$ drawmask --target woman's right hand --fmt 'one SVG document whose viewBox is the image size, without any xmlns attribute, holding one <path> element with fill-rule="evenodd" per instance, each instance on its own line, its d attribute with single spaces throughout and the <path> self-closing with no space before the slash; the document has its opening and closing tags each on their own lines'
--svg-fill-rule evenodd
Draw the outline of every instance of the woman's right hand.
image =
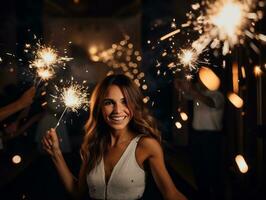
<svg viewBox="0 0 266 200">
<path fill-rule="evenodd" d="M 53 129 L 48 130 L 47 132 L 42 139 L 42 142 L 43 148 L 46 152 L 52 156 L 54 156 L 57 154 L 55 153 L 61 152 L 59 142 L 59 140 L 56 132 L 55 129 L 51 128 Z"/>
</svg>

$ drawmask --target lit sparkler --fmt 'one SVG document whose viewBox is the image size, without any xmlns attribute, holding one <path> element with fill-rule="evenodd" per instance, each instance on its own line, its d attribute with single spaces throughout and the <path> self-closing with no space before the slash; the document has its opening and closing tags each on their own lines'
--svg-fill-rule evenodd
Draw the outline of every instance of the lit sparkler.
<svg viewBox="0 0 266 200">
<path fill-rule="evenodd" d="M 168 59 L 169 59 L 173 62 L 170 62 L 167 66 L 174 74 L 177 72 L 183 71 L 186 76 L 187 79 L 190 80 L 193 78 L 193 73 L 197 72 L 201 64 L 202 65 L 207 65 L 209 64 L 208 53 L 204 54 L 206 56 L 204 57 L 198 53 L 198 52 L 195 48 L 189 47 L 191 48 L 183 48 L 178 51 L 180 52 L 175 53 L 175 51 L 170 52 L 169 55 Z M 204 52 L 200 52 L 201 54 Z"/>
<path fill-rule="evenodd" d="M 200 65 L 209 65 L 209 52 L 205 49 L 200 49 L 196 46 L 192 46 L 192 43 L 190 39 L 186 39 L 186 44 L 182 45 L 186 47 L 180 48 L 180 44 L 174 40 L 174 36 L 179 33 L 182 34 L 184 33 L 183 29 L 176 29 L 161 37 L 158 43 L 160 47 L 159 51 L 161 56 L 160 62 L 156 61 L 157 62 L 156 67 L 160 67 L 160 69 L 157 69 L 157 75 L 165 75 L 169 72 L 175 74 L 180 72 L 190 75 L 186 78 L 190 79 L 194 76 L 192 74 L 197 72 Z M 171 28 L 177 28 L 172 26 L 173 22 L 175 25 L 175 19 L 171 24 Z M 168 62 L 161 66 L 161 62 L 164 63 L 165 61 Z M 182 28 L 186 27 L 183 23 Z M 190 22 L 186 25 L 189 26 Z M 167 66 L 167 68 L 164 67 Z"/>
<path fill-rule="evenodd" d="M 53 69 L 51 68 L 38 68 L 37 70 L 37 74 L 41 79 L 42 80 L 47 80 L 51 79 L 54 75 L 55 73 Z"/>
<path fill-rule="evenodd" d="M 55 130 L 59 125 L 61 120 L 65 113 L 68 109 L 72 111 L 72 112 L 76 112 L 80 109 L 82 108 L 86 110 L 88 108 L 88 104 L 89 104 L 87 88 L 81 85 L 72 83 L 69 87 L 65 87 L 60 90 L 56 85 L 56 91 L 59 92 L 59 95 L 57 96 L 50 95 L 53 97 L 54 97 L 54 101 L 55 103 L 58 99 L 61 103 L 63 103 L 65 108 L 59 119 L 57 125 L 56 123 Z"/>
<path fill-rule="evenodd" d="M 63 66 L 65 66 L 65 62 L 72 60 L 74 58 L 70 58 L 65 56 L 59 56 L 57 50 L 50 47 L 48 47 L 39 43 L 37 43 L 37 48 L 35 56 L 33 61 L 31 62 L 30 67 L 39 68 L 45 67 L 49 67 L 53 68 L 59 65 L 59 64 L 63 64 Z M 28 48 L 31 48 L 31 46 L 28 46 Z M 27 49 L 27 46 L 26 47 Z"/>
<path fill-rule="evenodd" d="M 84 93 L 83 90 L 82 86 L 78 85 L 71 85 L 71 86 L 67 88 L 63 88 L 63 92 L 61 97 L 64 102 L 66 107 L 70 109 L 74 112 L 75 112 L 83 106 L 87 104 L 88 102 L 88 100 L 87 93 Z"/>
<path fill-rule="evenodd" d="M 254 23 L 262 18 L 262 13 L 257 8 L 263 6 L 260 0 L 241 1 L 239 0 L 219 0 L 212 3 L 204 1 L 207 6 L 195 20 L 190 20 L 193 29 L 198 31 L 201 35 L 197 40 L 193 42 L 192 46 L 198 50 L 202 50 L 209 46 L 212 48 L 217 48 L 222 47 L 222 51 L 223 55 L 230 53 L 230 51 L 235 45 L 240 44 L 240 45 L 245 44 L 245 38 L 254 39 L 256 35 L 254 28 Z M 254 44 L 250 42 L 250 45 L 253 49 Z M 198 9 L 202 8 L 199 5 Z M 259 38 L 263 38 L 261 35 Z"/>
<path fill-rule="evenodd" d="M 30 63 L 29 67 L 35 69 L 36 71 L 36 76 L 34 81 L 34 85 L 38 86 L 42 80 L 46 81 L 54 77 L 55 73 L 55 68 L 61 66 L 65 66 L 67 61 L 69 61 L 73 59 L 65 56 L 59 56 L 57 50 L 53 48 L 48 46 L 42 45 L 38 42 L 36 45 L 37 47 L 35 50 L 35 46 L 29 45 L 31 44 L 26 44 L 25 47 L 24 52 L 29 53 L 31 54 L 29 55 L 33 55 L 33 59 Z M 36 82 L 39 77 L 40 79 L 39 81 L 36 85 Z"/>
<path fill-rule="evenodd" d="M 265 42 L 266 40 L 266 36 L 255 32 L 255 28 L 256 22 L 263 18 L 262 8 L 265 6 L 265 2 L 261 0 L 219 0 L 215 1 L 205 0 L 200 3 L 193 4 L 190 11 L 186 13 L 188 20 L 179 27 L 172 26 L 173 22 L 171 24 L 171 31 L 168 33 L 160 37 L 160 39 L 155 46 L 149 45 L 154 49 L 156 45 L 160 46 L 160 52 L 161 58 L 160 62 L 165 63 L 157 71 L 157 75 L 164 75 L 169 71 L 175 74 L 177 72 L 193 73 L 198 71 L 198 67 L 203 64 L 208 66 L 209 62 L 209 54 L 203 53 L 210 48 L 213 49 L 221 49 L 222 55 L 230 54 L 235 46 L 249 45 L 252 50 L 257 53 L 261 53 L 259 49 L 255 44 L 254 40 Z M 196 37 L 193 41 L 190 37 L 187 41 L 189 47 L 181 49 L 178 53 L 179 44 L 173 38 L 178 34 Z M 216 50 L 214 56 L 218 56 L 219 52 Z"/>
<path fill-rule="evenodd" d="M 191 74 L 186 74 L 185 76 L 186 80 L 191 81 L 193 79 L 193 75 Z"/>
<path fill-rule="evenodd" d="M 181 63 L 184 67 L 188 67 L 190 70 L 196 69 L 196 65 L 198 64 L 198 56 L 195 50 L 191 49 L 181 49 L 181 53 L 177 55 L 180 60 L 180 65 Z"/>
<path fill-rule="evenodd" d="M 222 47 L 222 51 L 223 55 L 228 54 L 233 47 L 238 44 L 242 45 L 246 43 L 245 39 L 256 39 L 265 42 L 266 35 L 255 33 L 254 27 L 256 22 L 263 18 L 262 8 L 265 3 L 261 0 L 250 0 L 246 1 L 236 0 L 224 0 L 210 1 L 206 0 L 201 2 L 201 4 L 197 3 L 192 5 L 192 10 L 187 13 L 188 20 L 181 25 L 181 29 L 177 29 L 166 34 L 160 38 L 161 41 L 165 40 L 179 33 L 183 33 L 186 28 L 191 28 L 199 33 L 200 37 L 193 42 L 192 46 L 199 54 L 208 47 L 214 48 L 218 48 Z M 249 44 L 254 51 L 258 53 L 260 51 L 252 41 Z"/>
<path fill-rule="evenodd" d="M 37 52 L 37 57 L 43 61 L 44 66 L 50 66 L 58 62 L 57 59 L 58 56 L 55 50 L 49 47 L 45 48 L 46 47 L 42 48 Z"/>
</svg>

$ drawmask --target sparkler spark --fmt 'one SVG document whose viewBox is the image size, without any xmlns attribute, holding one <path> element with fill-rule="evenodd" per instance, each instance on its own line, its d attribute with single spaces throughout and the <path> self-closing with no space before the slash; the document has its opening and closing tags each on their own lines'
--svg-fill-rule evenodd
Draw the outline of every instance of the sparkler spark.
<svg viewBox="0 0 266 200">
<path fill-rule="evenodd" d="M 198 56 L 195 50 L 191 49 L 181 49 L 181 53 L 177 55 L 180 60 L 180 64 L 181 64 L 185 67 L 189 67 L 190 70 L 196 69 L 196 65 L 198 64 L 197 59 L 198 61 Z"/>
<path fill-rule="evenodd" d="M 37 70 L 37 74 L 41 79 L 42 80 L 47 80 L 51 79 L 54 75 L 55 73 L 52 68 L 38 68 Z"/>
<path fill-rule="evenodd" d="M 25 47 L 24 52 L 28 54 L 32 59 L 29 63 L 29 68 L 32 68 L 36 70 L 36 76 L 33 84 L 38 86 L 42 80 L 46 81 L 54 77 L 54 76 L 56 72 L 55 68 L 61 66 L 65 66 L 67 61 L 69 61 L 73 59 L 73 58 L 59 56 L 58 51 L 55 49 L 49 46 L 39 44 L 41 43 L 37 41 L 36 45 L 34 45 L 26 44 Z M 39 77 L 38 85 L 36 83 Z"/>
<path fill-rule="evenodd" d="M 162 41 L 170 37 L 171 37 L 180 32 L 180 29 L 177 29 L 161 37 L 160 40 Z"/>
<path fill-rule="evenodd" d="M 199 67 L 203 64 L 208 66 L 210 53 L 203 53 L 205 52 L 209 52 L 208 49 L 215 49 L 213 54 L 216 58 L 221 54 L 224 56 L 231 53 L 236 46 L 242 47 L 248 45 L 251 50 L 258 54 L 260 53 L 260 49 L 255 45 L 257 44 L 254 40 L 265 42 L 266 38 L 265 34 L 256 33 L 255 28 L 256 22 L 263 18 L 263 8 L 266 3 L 262 0 L 218 0 L 214 1 L 210 0 L 204 0 L 199 3 L 193 4 L 190 11 L 186 13 L 187 19 L 184 23 L 160 37 L 155 46 L 160 46 L 160 48 L 156 48 L 158 54 L 161 56 L 161 60 L 156 62 L 164 63 L 157 71 L 157 75 L 166 75 L 169 71 L 175 74 L 179 72 L 183 74 L 191 74 L 197 72 Z M 178 50 L 178 42 L 175 41 L 175 36 L 178 34 L 195 37 L 194 41 L 187 37 L 188 47 Z M 153 45 L 150 45 L 152 49 L 156 49 Z M 170 28 L 173 29 L 172 22 Z"/>
<path fill-rule="evenodd" d="M 191 80 L 193 79 L 193 75 L 191 74 L 186 74 L 185 76 L 186 80 L 190 81 Z"/>
<path fill-rule="evenodd" d="M 45 48 L 41 48 L 37 53 L 37 57 L 41 59 L 42 60 L 44 65 L 47 66 L 49 66 L 55 64 L 57 62 L 57 58 L 58 56 L 55 50 L 49 47 Z"/>
<path fill-rule="evenodd" d="M 60 90 L 58 86 L 55 86 L 57 94 L 59 95 L 50 95 L 53 97 L 53 101 L 54 103 L 58 103 L 57 107 L 58 109 L 63 102 L 64 110 L 59 119 L 55 127 L 55 129 L 59 126 L 60 122 L 64 115 L 67 110 L 71 110 L 73 112 L 78 112 L 79 109 L 82 109 L 87 110 L 89 103 L 89 102 L 88 98 L 89 94 L 87 91 L 88 88 L 85 87 L 76 83 L 71 83 L 70 86 L 61 88 Z"/>
<path fill-rule="evenodd" d="M 255 39 L 262 41 L 265 41 L 265 35 L 255 33 L 254 27 L 256 22 L 263 18 L 262 8 L 266 4 L 261 0 L 221 0 L 213 1 L 205 0 L 200 3 L 194 4 L 192 6 L 192 10 L 186 14 L 188 19 L 185 23 L 181 24 L 181 28 L 170 32 L 161 37 L 160 42 L 179 33 L 190 33 L 185 30 L 189 28 L 195 31 L 200 35 L 197 39 L 192 42 L 192 46 L 196 51 L 199 56 L 208 47 L 215 49 L 222 48 L 222 54 L 224 55 L 229 54 L 234 47 L 239 44 L 241 45 L 248 44 L 256 53 L 260 52 L 254 43 L 249 41 Z"/>
<path fill-rule="evenodd" d="M 56 49 L 52 49 L 54 48 L 48 46 L 42 45 L 39 43 L 37 43 L 37 50 L 31 51 L 27 51 L 32 53 L 36 52 L 34 56 L 34 60 L 30 62 L 30 67 L 38 68 L 47 67 L 53 68 L 57 66 L 59 66 L 59 64 L 61 64 L 65 65 L 65 62 L 72 60 L 74 58 L 72 58 L 61 56 L 60 57 Z M 32 48 L 31 45 L 26 45 L 26 48 Z"/>
<path fill-rule="evenodd" d="M 205 14 L 201 14 L 195 21 L 191 22 L 193 29 L 198 31 L 199 33 L 203 33 L 197 40 L 193 42 L 193 47 L 201 50 L 205 49 L 209 44 L 211 48 L 217 48 L 222 47 L 223 55 L 228 54 L 233 47 L 238 44 L 244 44 L 247 37 L 251 39 L 255 38 L 254 23 L 263 17 L 257 11 L 257 7 L 261 5 L 259 0 L 242 1 L 238 0 L 219 0 L 212 3 L 207 2 L 209 1 L 204 1 L 207 5 L 204 11 L 200 12 Z"/>
<path fill-rule="evenodd" d="M 210 22 L 216 26 L 219 30 L 219 36 L 221 40 L 230 39 L 233 44 L 237 42 L 237 38 L 238 34 L 241 34 L 241 30 L 239 30 L 245 23 L 244 13 L 244 9 L 242 4 L 239 3 L 241 2 L 233 2 L 229 1 L 224 4 L 225 5 L 219 6 L 217 6 L 218 12 L 213 15 L 210 16 Z M 211 10 L 215 12 L 215 9 Z"/>
<path fill-rule="evenodd" d="M 76 84 L 72 84 L 72 85 L 68 87 L 64 87 L 60 96 L 61 101 L 63 102 L 66 107 L 67 108 L 71 109 L 73 112 L 77 112 L 77 110 L 83 107 L 84 108 L 86 108 L 87 107 L 89 102 L 88 99 L 88 94 L 83 86 Z"/>
</svg>

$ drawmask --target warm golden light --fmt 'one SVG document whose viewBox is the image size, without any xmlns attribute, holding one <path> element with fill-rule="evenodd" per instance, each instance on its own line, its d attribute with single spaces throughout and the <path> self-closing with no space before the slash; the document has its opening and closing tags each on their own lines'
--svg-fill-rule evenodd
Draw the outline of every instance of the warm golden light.
<svg viewBox="0 0 266 200">
<path fill-rule="evenodd" d="M 265 41 L 265 35 L 261 34 L 255 34 L 255 24 L 258 20 L 262 19 L 263 14 L 261 8 L 265 5 L 259 5 L 264 1 L 256 0 L 247 0 L 243 1 L 239 0 L 223 0 L 209 1 L 205 0 L 200 4 L 196 4 L 192 5 L 192 10 L 187 13 L 188 20 L 180 26 L 184 29 L 187 28 L 191 28 L 199 33 L 199 38 L 192 42 L 192 47 L 196 49 L 199 54 L 209 47 L 222 49 L 222 55 L 230 54 L 233 47 L 238 44 L 243 45 L 247 44 L 258 54 L 260 50 L 252 40 L 255 39 Z"/>
<path fill-rule="evenodd" d="M 38 76 L 43 80 L 48 80 L 50 79 L 54 76 L 55 72 L 51 69 L 53 68 L 48 69 L 50 68 L 44 69 L 46 68 L 38 68 L 37 71 Z"/>
<path fill-rule="evenodd" d="M 37 53 L 37 57 L 41 59 L 45 66 L 49 66 L 55 64 L 57 62 L 57 58 L 58 56 L 55 50 L 49 47 L 45 48 L 41 48 Z"/>
<path fill-rule="evenodd" d="M 180 112 L 180 116 L 183 121 L 187 121 L 188 119 L 188 115 L 184 112 Z"/>
<path fill-rule="evenodd" d="M 261 41 L 266 42 L 266 35 L 262 34 L 258 34 L 258 36 L 257 36 Z"/>
<path fill-rule="evenodd" d="M 12 158 L 12 162 L 15 164 L 19 164 L 22 160 L 20 155 L 14 155 Z"/>
<path fill-rule="evenodd" d="M 162 41 L 180 32 L 180 29 L 177 29 L 161 37 L 160 40 Z"/>
<path fill-rule="evenodd" d="M 180 60 L 180 64 L 184 66 L 185 67 L 189 67 L 190 70 L 197 68 L 196 67 L 197 62 L 198 58 L 197 52 L 193 49 L 181 49 L 181 53 L 177 55 Z"/>
<path fill-rule="evenodd" d="M 193 59 L 193 53 L 190 51 L 184 51 L 181 59 L 182 63 L 186 64 L 184 65 L 189 65 Z"/>
<path fill-rule="evenodd" d="M 147 96 L 143 98 L 143 101 L 145 104 L 151 99 Z"/>
<path fill-rule="evenodd" d="M 64 95 L 65 101 L 65 105 L 68 107 L 77 107 L 75 106 L 79 105 L 79 99 L 77 95 L 75 90 L 72 88 L 67 88 L 69 89 L 65 90 Z"/>
<path fill-rule="evenodd" d="M 185 76 L 186 80 L 190 81 L 191 80 L 193 79 L 193 75 L 191 74 L 186 74 Z"/>
<path fill-rule="evenodd" d="M 109 48 L 105 48 L 102 46 L 98 46 L 94 45 L 88 47 L 88 54 L 91 60 L 95 62 L 101 62 L 105 64 L 109 67 L 116 71 L 117 70 L 122 70 L 124 74 L 125 74 L 133 80 L 137 78 L 137 79 L 141 79 L 144 78 L 139 75 L 142 73 L 141 71 L 138 67 L 142 61 L 141 52 L 137 50 L 134 44 L 130 42 L 130 37 L 126 35 L 123 40 L 120 41 L 112 44 Z M 148 87 L 147 85 L 143 85 L 142 89 L 147 91 Z M 145 82 L 140 81 L 139 84 L 140 85 Z"/>
<path fill-rule="evenodd" d="M 225 4 L 218 8 L 218 12 L 213 15 L 210 17 L 210 21 L 219 29 L 219 33 L 220 39 L 224 40 L 227 39 L 231 40 L 232 38 L 236 38 L 234 37 L 240 33 L 236 32 L 239 30 L 242 25 L 244 17 L 243 14 L 243 5 L 239 3 L 231 1 L 232 0 L 227 0 Z"/>
<path fill-rule="evenodd" d="M 63 102 L 64 106 L 64 110 L 61 115 L 55 127 L 53 128 L 55 129 L 59 126 L 60 122 L 64 115 L 68 110 L 70 110 L 74 112 L 78 112 L 78 110 L 82 108 L 82 109 L 87 110 L 87 109 L 89 105 L 89 94 L 87 91 L 88 88 L 85 87 L 76 83 L 70 82 L 72 83 L 67 83 L 71 86 L 60 88 L 56 85 L 55 84 L 56 93 L 60 93 L 55 95 L 51 94 L 49 95 L 53 97 L 53 103 L 57 103 L 58 104 L 56 108 L 57 109 L 62 107 L 61 105 Z M 63 79 L 59 81 L 63 83 Z M 73 77 L 72 76 L 71 81 L 73 81 Z"/>
<path fill-rule="evenodd" d="M 236 93 L 238 93 L 239 89 L 239 84 L 238 80 L 239 74 L 238 69 L 238 65 L 237 63 L 233 63 L 232 69 L 232 73 L 233 87 L 233 91 Z"/>
<path fill-rule="evenodd" d="M 235 158 L 235 162 L 236 162 L 239 169 L 241 173 L 247 173 L 248 171 L 248 166 L 243 156 L 241 155 L 237 155 Z"/>
<path fill-rule="evenodd" d="M 177 129 L 181 129 L 182 128 L 182 124 L 180 122 L 176 122 L 175 125 Z"/>
<path fill-rule="evenodd" d="M 37 51 L 36 52 L 34 60 L 30 62 L 30 67 L 39 68 L 53 68 L 57 65 L 55 64 L 66 64 L 63 62 L 72 60 L 72 58 L 66 57 L 60 57 L 55 49 L 51 48 L 52 47 L 47 47 L 38 43 L 37 42 L 38 49 L 33 52 Z"/>
<path fill-rule="evenodd" d="M 145 83 L 143 86 L 142 84 L 142 89 L 145 90 L 149 89 L 148 88 L 148 87 Z"/>
<path fill-rule="evenodd" d="M 61 95 L 62 100 L 67 108 L 69 108 L 73 111 L 77 111 L 77 109 L 79 109 L 83 106 L 89 103 L 88 99 L 88 95 L 82 86 L 75 84 L 73 84 L 69 87 L 63 88 L 63 91 Z"/>
<path fill-rule="evenodd" d="M 213 91 L 218 89 L 220 85 L 220 80 L 216 74 L 210 69 L 206 67 L 201 67 L 201 69 L 199 71 L 199 77 L 201 81 L 209 90 Z"/>
<path fill-rule="evenodd" d="M 246 78 L 246 74 L 244 66 L 242 66 L 241 69 L 242 77 L 245 78 Z"/>
<path fill-rule="evenodd" d="M 262 71 L 260 67 L 261 66 L 255 66 L 254 69 L 254 73 L 256 77 L 257 77 L 261 76 L 263 72 Z"/>
<path fill-rule="evenodd" d="M 230 92 L 230 94 L 229 92 L 227 96 L 229 100 L 236 108 L 240 108 L 242 107 L 244 103 L 241 97 L 240 97 L 236 94 L 232 92 Z"/>
<path fill-rule="evenodd" d="M 34 60 L 31 64 L 31 66 L 32 66 L 38 69 L 38 68 L 42 68 L 45 67 L 45 64 L 42 59 L 38 59 Z"/>
<path fill-rule="evenodd" d="M 90 56 L 91 55 L 95 55 L 98 51 L 97 47 L 95 46 L 91 46 L 89 49 Z"/>
</svg>

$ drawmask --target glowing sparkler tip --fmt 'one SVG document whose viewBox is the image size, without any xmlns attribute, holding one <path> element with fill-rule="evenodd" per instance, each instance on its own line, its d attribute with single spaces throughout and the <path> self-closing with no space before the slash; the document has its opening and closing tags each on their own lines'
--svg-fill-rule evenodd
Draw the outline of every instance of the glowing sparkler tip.
<svg viewBox="0 0 266 200">
<path fill-rule="evenodd" d="M 197 52 L 194 49 L 190 48 L 192 49 L 181 49 L 181 53 L 179 54 L 178 55 L 178 56 L 180 60 L 180 64 L 181 64 L 185 67 L 189 67 L 190 71 L 191 70 L 196 68 L 197 60 L 198 60 L 198 56 Z"/>
<path fill-rule="evenodd" d="M 223 39 L 227 39 L 230 37 L 234 37 L 240 33 L 237 32 L 244 22 L 243 13 L 244 15 L 243 5 L 239 3 L 229 1 L 225 3 L 225 4 L 218 8 L 218 13 L 212 16 L 211 17 L 210 19 L 212 23 L 218 27 L 220 32 L 223 32 L 226 38 Z"/>
<path fill-rule="evenodd" d="M 47 68 L 39 68 L 37 71 L 38 76 L 43 80 L 48 80 L 50 79 L 54 76 L 55 72 L 50 68 L 45 69 Z"/>
<path fill-rule="evenodd" d="M 88 94 L 83 86 L 76 84 L 72 84 L 71 86 L 63 88 L 62 95 L 61 93 L 61 98 L 67 108 L 71 109 L 72 111 L 76 111 L 82 107 L 85 106 L 85 107 L 87 106 L 89 102 L 88 98 Z"/>
<path fill-rule="evenodd" d="M 30 67 L 41 68 L 53 68 L 58 64 L 65 64 L 66 61 L 69 61 L 73 59 L 73 58 L 66 57 L 62 57 L 58 55 L 57 50 L 54 49 L 50 47 L 47 47 L 38 43 L 37 42 L 38 49 L 36 50 L 35 59 L 30 63 Z M 27 47 L 30 48 L 30 47 L 31 46 Z"/>
<path fill-rule="evenodd" d="M 43 47 L 38 51 L 37 55 L 44 63 L 47 66 L 51 65 L 57 62 L 57 58 L 58 58 L 57 52 L 53 49 L 49 47 Z"/>
</svg>

